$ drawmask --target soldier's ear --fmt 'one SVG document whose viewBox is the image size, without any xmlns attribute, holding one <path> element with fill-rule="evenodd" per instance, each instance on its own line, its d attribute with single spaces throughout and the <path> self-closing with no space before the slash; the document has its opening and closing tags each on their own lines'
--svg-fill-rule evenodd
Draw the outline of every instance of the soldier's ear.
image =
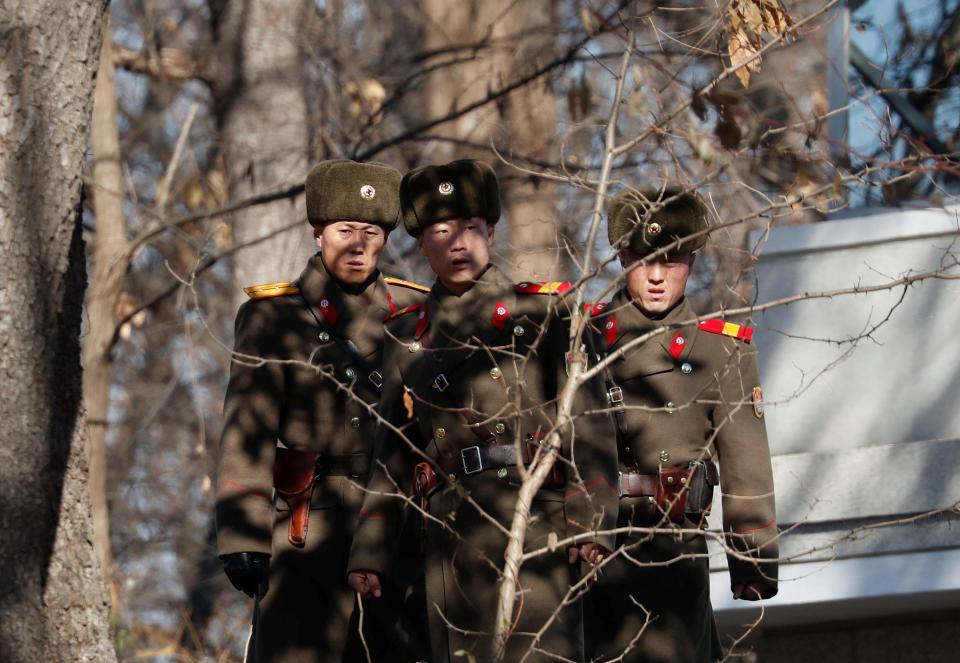
<svg viewBox="0 0 960 663">
<path fill-rule="evenodd" d="M 322 239 L 323 225 L 317 225 L 313 227 L 313 234 L 314 240 L 318 250 L 322 250 Z"/>
<path fill-rule="evenodd" d="M 488 245 L 492 245 L 494 238 L 496 225 L 491 223 L 487 222 L 487 237 Z"/>
</svg>

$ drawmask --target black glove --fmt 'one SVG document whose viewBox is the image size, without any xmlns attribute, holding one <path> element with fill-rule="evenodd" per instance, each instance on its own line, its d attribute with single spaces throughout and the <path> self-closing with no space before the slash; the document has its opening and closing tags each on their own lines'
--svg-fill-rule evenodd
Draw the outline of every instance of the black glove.
<svg viewBox="0 0 960 663">
<path fill-rule="evenodd" d="M 258 552 L 240 552 L 221 556 L 224 567 L 224 571 L 230 581 L 235 588 L 251 597 L 257 596 L 261 597 L 265 595 L 268 587 L 268 574 L 270 554 Z"/>
</svg>

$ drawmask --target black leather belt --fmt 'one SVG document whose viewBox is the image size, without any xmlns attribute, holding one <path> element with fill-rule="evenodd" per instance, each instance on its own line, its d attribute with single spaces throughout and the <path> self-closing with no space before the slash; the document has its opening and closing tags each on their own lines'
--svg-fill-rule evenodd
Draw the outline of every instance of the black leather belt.
<svg viewBox="0 0 960 663">
<path fill-rule="evenodd" d="M 473 446 L 462 449 L 458 457 L 443 456 L 437 459 L 437 463 L 445 473 L 454 475 L 458 477 L 473 475 L 488 470 L 517 466 L 516 450 L 514 445 L 491 445 L 482 447 L 478 446 Z"/>
<path fill-rule="evenodd" d="M 442 456 L 435 461 L 444 473 L 459 478 L 476 475 L 487 470 L 516 467 L 518 463 L 515 446 L 511 445 L 491 445 L 487 446 L 474 446 L 463 448 L 458 457 Z M 542 484 L 542 488 L 553 489 L 562 488 L 566 482 L 566 468 L 562 461 L 558 459 L 554 464 L 550 472 Z M 536 450 L 535 444 L 527 442 L 525 447 L 529 452 L 529 456 L 523 457 L 524 463 L 530 463 Z"/>
</svg>

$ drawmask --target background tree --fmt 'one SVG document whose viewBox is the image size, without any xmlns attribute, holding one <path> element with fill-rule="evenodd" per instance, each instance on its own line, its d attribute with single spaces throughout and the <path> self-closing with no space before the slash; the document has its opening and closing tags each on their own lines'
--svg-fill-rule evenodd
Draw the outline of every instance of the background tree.
<svg viewBox="0 0 960 663">
<path fill-rule="evenodd" d="M 0 108 L 0 245 L 4 255 L 0 293 L 0 358 L 3 388 L 0 478 L 0 526 L 5 534 L 0 541 L 0 657 L 5 661 L 113 660 L 104 579 L 93 547 L 86 451 L 87 428 L 82 405 L 79 338 L 86 269 L 81 232 L 80 202 L 82 165 L 86 145 L 105 4 L 98 0 L 71 3 L 47 2 L 6 4 L 0 18 L 0 82 L 6 102 Z M 51 30 L 51 17 L 57 17 L 57 30 Z"/>
<path fill-rule="evenodd" d="M 860 181 L 868 183 L 871 201 L 910 171 L 919 184 L 902 195 L 928 196 L 927 174 L 947 190 L 951 160 L 942 156 L 917 164 L 892 146 L 908 129 L 880 108 L 870 159 L 853 154 L 837 180 L 824 130 L 825 32 L 830 0 L 796 2 L 789 11 L 801 29 L 762 54 L 759 72 L 752 65 L 747 88 L 729 68 L 731 36 L 756 16 L 731 21 L 733 4 L 602 2 L 389 3 L 361 0 L 278 3 L 219 0 L 115 0 L 112 4 L 120 184 L 101 184 L 96 169 L 110 162 L 95 145 L 88 175 L 83 225 L 93 266 L 85 344 L 111 362 L 108 380 L 93 380 L 105 408 L 94 423 L 105 433 L 109 508 L 121 658 L 166 654 L 186 660 L 236 653 L 250 608 L 224 583 L 212 542 L 211 482 L 233 318 L 241 287 L 259 280 L 290 280 L 300 272 L 302 259 L 284 260 L 292 247 L 311 248 L 300 195 L 306 170 L 316 159 L 341 157 L 383 161 L 401 169 L 470 155 L 495 163 L 503 184 L 510 231 L 499 234 L 498 258 L 514 276 L 568 277 L 582 256 L 599 183 L 615 77 L 630 29 L 636 34 L 620 104 L 617 143 L 630 145 L 609 163 L 609 186 L 677 181 L 706 191 L 714 219 L 732 224 L 717 233 L 694 274 L 700 310 L 747 304 L 753 295 L 751 229 L 821 220 Z M 112 190 L 122 192 L 124 263 L 98 260 L 99 239 L 110 236 L 101 204 Z M 384 272 L 408 277 L 427 276 L 412 241 L 400 230 L 389 241 Z M 114 305 L 94 306 L 101 264 L 123 274 Z M 904 47 L 895 39 L 890 50 L 899 72 L 931 59 L 934 51 Z M 600 264 L 587 291 L 598 294 L 613 277 L 603 231 L 595 244 Z M 952 100 L 957 88 L 947 57 L 941 99 Z M 854 97 L 875 95 L 852 74 Z M 943 0 L 943 22 L 955 15 L 956 0 Z M 244 265 L 264 266 L 269 274 L 243 274 Z M 923 80 L 896 82 L 923 92 Z M 941 44 L 932 36 L 912 43 Z"/>
</svg>

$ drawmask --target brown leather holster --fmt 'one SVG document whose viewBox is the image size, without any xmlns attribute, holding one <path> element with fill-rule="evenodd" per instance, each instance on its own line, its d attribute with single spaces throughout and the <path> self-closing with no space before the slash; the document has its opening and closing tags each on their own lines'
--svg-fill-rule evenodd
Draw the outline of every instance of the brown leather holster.
<svg viewBox="0 0 960 663">
<path fill-rule="evenodd" d="M 285 501 L 290 510 L 290 518 L 288 528 L 288 541 L 295 547 L 302 548 L 305 544 L 313 489 L 317 478 L 317 464 L 320 454 L 315 452 L 306 452 L 288 448 L 277 448 L 274 466 L 274 486 L 278 496 Z"/>
<path fill-rule="evenodd" d="M 710 510 L 714 485 L 718 484 L 716 467 L 711 461 L 694 461 L 685 466 L 661 468 L 659 475 L 641 474 L 634 471 L 622 472 L 620 476 L 620 494 L 625 497 L 651 497 L 661 511 L 667 513 L 670 520 L 677 523 L 682 523 L 685 516 L 697 520 Z"/>
</svg>

